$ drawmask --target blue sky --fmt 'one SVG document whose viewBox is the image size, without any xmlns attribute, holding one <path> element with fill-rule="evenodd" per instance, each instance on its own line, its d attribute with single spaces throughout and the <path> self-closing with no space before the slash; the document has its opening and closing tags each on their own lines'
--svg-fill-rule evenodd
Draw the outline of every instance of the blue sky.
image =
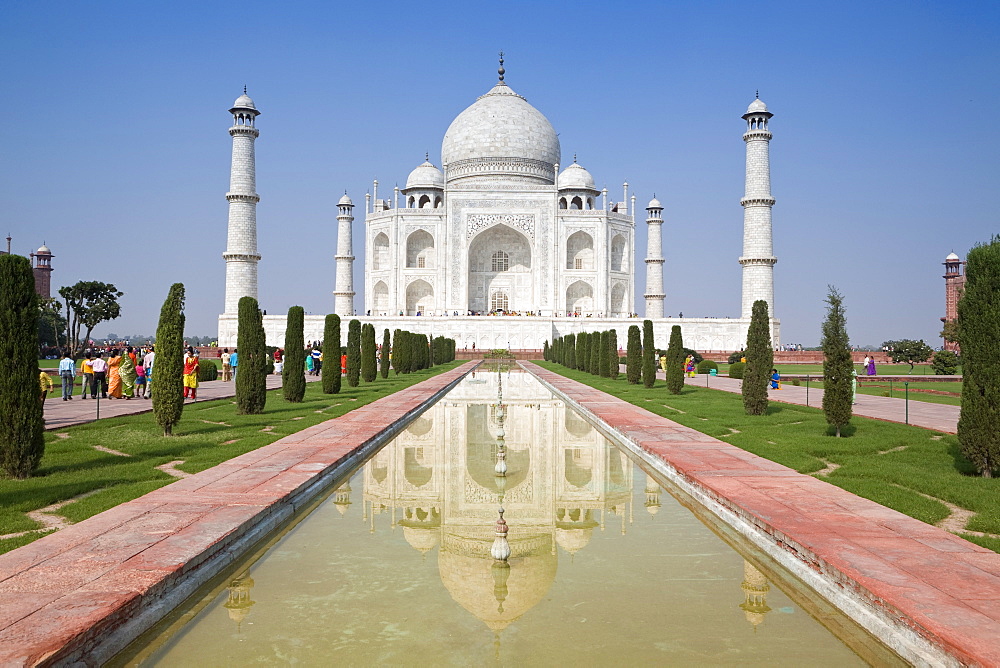
<svg viewBox="0 0 1000 668">
<path fill-rule="evenodd" d="M 0 168 L 0 233 L 11 233 L 14 251 L 26 254 L 46 241 L 55 255 L 54 287 L 85 279 L 112 282 L 125 292 L 122 319 L 98 327 L 97 335 L 151 333 L 171 282 L 187 284 L 188 335 L 212 334 L 223 302 L 231 105 L 245 83 L 261 112 L 257 146 L 261 303 L 272 314 L 298 303 L 314 314 L 332 311 L 337 198 L 346 190 L 360 203 L 374 178 L 388 191 L 429 154 L 440 165 L 440 141 L 450 121 L 495 82 L 496 51 L 506 51 L 507 83 L 548 117 L 560 134 L 564 164 L 574 155 L 617 197 L 626 179 L 642 205 L 654 194 L 664 203 L 666 313 L 737 317 L 739 309 L 744 154 L 742 114 L 757 89 L 771 110 L 776 302 L 784 342 L 818 343 L 828 283 L 845 295 L 851 341 L 862 346 L 893 338 L 937 339 L 944 308 L 943 259 L 999 232 L 996 197 L 1000 172 L 1000 135 L 997 131 L 1000 2 L 765 3 L 643 2 L 370 3 L 35 3 L 6 1 L 0 8 L 0 76 L 4 148 Z M 355 255 L 362 256 L 363 222 L 355 222 Z M 636 303 L 642 305 L 644 265 L 636 273 Z M 360 312 L 364 281 L 358 261 L 355 282 Z M 644 214 L 637 228 L 637 253 L 645 248 Z"/>
</svg>

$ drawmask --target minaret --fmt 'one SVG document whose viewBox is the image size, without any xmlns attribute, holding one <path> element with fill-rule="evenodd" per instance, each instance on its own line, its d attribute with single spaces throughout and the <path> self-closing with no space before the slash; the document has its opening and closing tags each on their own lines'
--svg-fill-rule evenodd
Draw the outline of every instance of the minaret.
<svg viewBox="0 0 1000 668">
<path fill-rule="evenodd" d="M 753 303 L 757 300 L 766 300 L 770 319 L 775 317 L 773 298 L 773 266 L 778 259 L 773 256 L 771 210 L 775 202 L 770 192 L 769 145 L 772 135 L 768 128 L 768 122 L 773 115 L 758 97 L 749 106 L 742 118 L 747 121 L 747 130 L 743 137 L 746 144 L 746 168 L 745 195 L 741 201 L 744 211 L 744 234 L 743 253 L 739 260 L 742 267 L 742 298 L 741 317 L 748 320 L 751 316 Z"/>
<path fill-rule="evenodd" d="M 338 202 L 338 231 L 336 263 L 336 288 L 334 292 L 335 300 L 334 312 L 342 317 L 353 315 L 354 308 L 353 303 L 355 293 L 353 289 L 353 261 L 352 244 L 353 202 L 346 193 Z"/>
<path fill-rule="evenodd" d="M 258 298 L 257 264 L 261 258 L 257 248 L 256 206 L 260 198 L 256 192 L 255 169 L 255 140 L 260 135 L 255 125 L 255 118 L 260 114 L 244 88 L 244 94 L 239 97 L 229 111 L 233 114 L 234 124 L 229 130 L 233 142 L 230 191 L 226 195 L 229 205 L 229 214 L 227 247 L 223 257 L 226 262 L 225 314 L 237 314 L 239 298 L 246 296 Z"/>
<path fill-rule="evenodd" d="M 654 197 L 647 206 L 647 243 L 646 264 L 645 317 L 649 319 L 662 318 L 664 309 L 663 266 L 664 260 L 662 254 L 662 207 L 660 202 Z"/>
<path fill-rule="evenodd" d="M 36 294 L 45 299 L 51 299 L 51 273 L 53 269 L 51 263 L 53 256 L 49 248 L 44 244 L 34 253 L 29 255 L 34 261 L 33 272 L 35 283 Z"/>
</svg>

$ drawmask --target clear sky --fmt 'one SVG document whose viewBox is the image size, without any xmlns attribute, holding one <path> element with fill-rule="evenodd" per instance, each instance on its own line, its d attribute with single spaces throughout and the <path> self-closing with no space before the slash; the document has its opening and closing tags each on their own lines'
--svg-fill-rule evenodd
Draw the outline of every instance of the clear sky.
<svg viewBox="0 0 1000 668">
<path fill-rule="evenodd" d="M 0 78 L 3 149 L 0 155 L 0 236 L 11 233 L 14 251 L 27 254 L 46 241 L 54 253 L 53 289 L 82 280 L 110 281 L 125 292 L 121 319 L 99 326 L 96 335 L 152 333 L 170 283 L 187 285 L 187 335 L 213 334 L 223 304 L 231 116 L 226 112 L 246 84 L 260 111 L 257 162 L 261 305 L 274 315 L 297 303 L 317 314 L 332 312 L 337 201 L 346 189 L 361 207 L 374 177 L 386 193 L 423 160 L 425 150 L 439 166 L 441 138 L 452 119 L 496 82 L 496 51 L 506 51 L 506 82 L 548 117 L 560 135 L 565 165 L 574 154 L 617 199 L 627 179 L 642 208 L 654 194 L 664 203 L 666 313 L 693 316 L 739 316 L 744 154 L 742 115 L 757 89 L 771 110 L 776 309 L 784 343 L 818 344 L 828 283 L 844 293 L 852 342 L 864 346 L 893 338 L 923 338 L 936 347 L 944 308 L 943 258 L 998 234 L 1000 2 L 633 2 L 627 3 L 561 2 L 348 3 L 344 2 L 6 2 L 0 5 Z M 354 230 L 355 256 L 363 257 L 363 220 L 359 214 Z M 357 309 L 363 313 L 363 267 L 356 263 Z M 641 313 L 645 267 L 637 263 L 636 302 Z M 637 256 L 645 252 L 645 211 L 639 213 Z"/>
</svg>

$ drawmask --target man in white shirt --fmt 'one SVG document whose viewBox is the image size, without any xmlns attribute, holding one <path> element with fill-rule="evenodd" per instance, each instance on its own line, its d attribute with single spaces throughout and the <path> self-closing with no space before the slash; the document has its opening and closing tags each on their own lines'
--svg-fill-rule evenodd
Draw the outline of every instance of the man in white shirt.
<svg viewBox="0 0 1000 668">
<path fill-rule="evenodd" d="M 230 365 L 230 355 L 228 348 L 224 348 L 221 355 L 222 371 L 222 381 L 232 381 L 232 368 Z"/>
<path fill-rule="evenodd" d="M 62 383 L 62 396 L 64 402 L 72 399 L 72 394 L 76 372 L 74 363 L 67 350 L 64 354 L 59 364 L 59 373 Z"/>
<path fill-rule="evenodd" d="M 91 364 L 94 374 L 91 394 L 92 398 L 96 398 L 98 387 L 101 387 L 101 398 L 107 398 L 108 385 L 106 376 L 108 367 L 107 363 L 103 358 L 101 352 L 98 352 Z"/>
<path fill-rule="evenodd" d="M 155 358 L 155 350 L 152 344 L 150 345 L 149 352 L 147 352 L 143 359 L 143 364 L 145 371 L 147 382 L 147 390 L 151 397 L 152 391 L 152 383 L 153 379 L 152 377 Z"/>
</svg>

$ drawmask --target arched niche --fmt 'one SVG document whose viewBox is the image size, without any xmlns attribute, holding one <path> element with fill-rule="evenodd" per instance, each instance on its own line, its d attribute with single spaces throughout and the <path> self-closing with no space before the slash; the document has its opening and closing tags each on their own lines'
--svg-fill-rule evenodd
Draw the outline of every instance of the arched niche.
<svg viewBox="0 0 1000 668">
<path fill-rule="evenodd" d="M 414 281 L 407 286 L 406 291 L 406 314 L 410 316 L 418 315 L 418 313 L 425 314 L 434 309 L 434 291 L 432 286 L 427 282 L 421 279 Z"/>
<path fill-rule="evenodd" d="M 593 290 L 592 286 L 584 281 L 576 281 L 567 288 L 566 297 L 566 308 L 567 312 L 593 313 L 593 305 Z"/>
<path fill-rule="evenodd" d="M 589 233 L 582 231 L 577 231 L 568 238 L 566 243 L 567 253 L 566 269 L 590 270 L 594 270 L 594 243 L 593 239 Z"/>
<path fill-rule="evenodd" d="M 389 307 L 389 299 L 388 288 L 385 282 L 380 280 L 376 282 L 373 288 L 374 312 L 378 315 L 383 315 L 387 314 Z"/>
<path fill-rule="evenodd" d="M 509 310 L 529 310 L 534 305 L 531 275 L 532 263 L 532 250 L 530 242 L 525 235 L 504 224 L 499 224 L 486 229 L 474 238 L 469 247 L 469 258 L 468 307 L 471 311 L 486 313 L 490 311 L 491 296 L 502 291 L 507 297 Z"/>
<path fill-rule="evenodd" d="M 628 270 L 627 264 L 626 245 L 626 240 L 624 235 L 620 234 L 616 234 L 612 239 L 611 248 L 611 271 L 624 272 Z"/>
<path fill-rule="evenodd" d="M 624 285 L 619 283 L 612 286 L 610 309 L 611 315 L 621 317 L 625 316 L 628 313 L 626 295 L 626 289 Z"/>
<path fill-rule="evenodd" d="M 373 243 L 373 270 L 389 269 L 389 239 L 385 233 L 381 232 L 375 236 Z"/>
<path fill-rule="evenodd" d="M 435 255 L 434 240 L 430 233 L 425 230 L 416 230 L 407 237 L 406 250 L 406 264 L 407 268 L 431 268 L 435 266 Z"/>
</svg>

